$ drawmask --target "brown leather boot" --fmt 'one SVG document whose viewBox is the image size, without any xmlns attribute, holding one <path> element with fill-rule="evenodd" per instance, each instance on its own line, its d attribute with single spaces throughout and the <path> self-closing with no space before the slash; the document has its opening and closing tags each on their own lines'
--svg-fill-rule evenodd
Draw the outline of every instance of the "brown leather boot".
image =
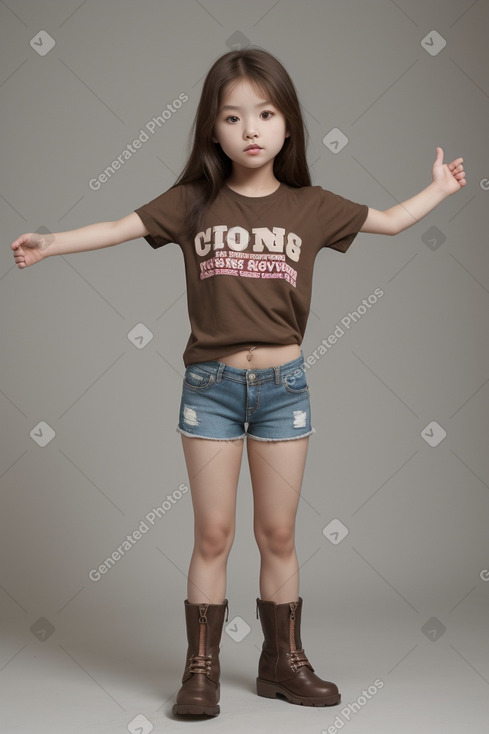
<svg viewBox="0 0 489 734">
<path fill-rule="evenodd" d="M 186 664 L 182 680 L 182 686 L 179 691 L 173 709 L 173 714 L 188 714 L 197 715 L 204 714 L 215 716 L 221 712 L 218 703 L 220 696 L 220 668 L 219 657 L 221 636 L 225 613 L 228 609 L 228 602 L 226 598 L 222 604 L 205 604 L 191 603 L 185 600 L 185 610 L 188 645 Z"/>
<path fill-rule="evenodd" d="M 338 704 L 342 698 L 335 683 L 321 680 L 315 673 L 302 648 L 300 633 L 302 600 L 300 596 L 298 602 L 278 604 L 274 602 L 257 599 L 257 619 L 259 611 L 263 633 L 265 638 L 258 666 L 257 689 L 258 695 L 274 699 L 277 694 L 282 694 L 291 703 L 312 706 L 326 706 Z"/>
</svg>

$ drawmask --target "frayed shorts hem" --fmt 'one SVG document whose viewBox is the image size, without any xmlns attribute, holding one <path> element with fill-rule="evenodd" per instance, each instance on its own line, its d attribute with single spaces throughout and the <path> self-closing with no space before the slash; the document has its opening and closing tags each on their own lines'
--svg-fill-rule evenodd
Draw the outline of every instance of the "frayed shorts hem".
<svg viewBox="0 0 489 734">
<path fill-rule="evenodd" d="M 313 427 L 311 430 L 305 433 L 288 437 L 272 438 L 263 437 L 259 437 L 249 433 L 246 434 L 249 438 L 254 440 L 266 442 L 289 441 L 295 440 L 306 437 L 315 433 L 316 431 Z"/>
<path fill-rule="evenodd" d="M 235 441 L 243 438 L 248 434 L 244 433 L 240 436 L 234 437 L 229 437 L 223 438 L 208 436 L 204 436 L 189 432 L 185 431 L 178 426 L 177 425 L 176 431 L 186 436 L 196 438 L 201 438 L 210 440 L 221 441 Z"/>
<path fill-rule="evenodd" d="M 186 432 L 177 425 L 176 432 L 189 437 L 220 441 L 234 441 L 246 438 L 247 437 L 254 440 L 266 442 L 290 441 L 306 437 L 316 433 L 316 429 L 314 428 L 307 432 L 302 434 L 289 437 L 275 438 L 259 437 L 249 433 L 243 433 L 242 435 L 235 437 L 229 437 L 223 438 L 198 435 L 194 433 Z"/>
</svg>

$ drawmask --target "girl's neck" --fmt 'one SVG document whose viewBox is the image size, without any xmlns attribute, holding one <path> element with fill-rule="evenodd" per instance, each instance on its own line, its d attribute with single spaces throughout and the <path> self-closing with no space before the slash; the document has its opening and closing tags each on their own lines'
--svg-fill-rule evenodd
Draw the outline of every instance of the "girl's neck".
<svg viewBox="0 0 489 734">
<path fill-rule="evenodd" d="M 245 196 L 254 197 L 266 196 L 274 192 L 279 187 L 280 183 L 275 177 L 271 167 L 267 170 L 256 170 L 252 171 L 233 166 L 233 170 L 229 178 L 225 181 L 226 185 L 236 192 Z"/>
</svg>

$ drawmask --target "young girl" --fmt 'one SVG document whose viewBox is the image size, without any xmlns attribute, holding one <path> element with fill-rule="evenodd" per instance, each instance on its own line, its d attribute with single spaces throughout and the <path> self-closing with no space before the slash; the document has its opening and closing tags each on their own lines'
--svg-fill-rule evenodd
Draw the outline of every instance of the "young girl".
<svg viewBox="0 0 489 734">
<path fill-rule="evenodd" d="M 142 237 L 155 249 L 171 242 L 179 243 L 184 256 L 191 332 L 183 357 L 185 367 L 178 424 L 189 478 L 194 515 L 194 546 L 188 574 L 187 597 L 184 602 L 188 642 L 185 670 L 173 710 L 177 714 L 219 714 L 221 633 L 228 602 L 225 597 L 227 560 L 234 538 L 237 485 L 245 436 L 254 502 L 254 534 L 261 554 L 260 595 L 256 602 L 265 639 L 258 665 L 257 694 L 272 698 L 281 693 L 291 703 L 318 706 L 338 704 L 341 696 L 335 684 L 318 678 L 302 647 L 298 562 L 294 547 L 295 522 L 309 438 L 313 432 L 308 389 L 301 347 L 308 318 L 314 260 L 321 247 L 329 247 L 345 253 L 359 232 L 394 235 L 419 221 L 444 199 L 467 184 L 461 158 L 444 165 L 442 148 L 438 148 L 430 185 L 407 201 L 381 212 L 312 185 L 306 159 L 304 125 L 294 85 L 283 66 L 266 51 L 253 47 L 224 54 L 213 64 L 205 80 L 193 128 L 194 146 L 182 174 L 170 189 L 124 218 L 51 235 L 23 234 L 11 244 L 18 268 L 24 268 L 50 256 L 99 249 Z"/>
</svg>

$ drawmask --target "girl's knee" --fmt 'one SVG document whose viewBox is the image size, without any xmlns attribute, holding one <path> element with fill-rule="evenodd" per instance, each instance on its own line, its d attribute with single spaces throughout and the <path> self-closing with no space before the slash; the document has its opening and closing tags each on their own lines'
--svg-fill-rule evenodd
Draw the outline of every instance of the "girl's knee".
<svg viewBox="0 0 489 734">
<path fill-rule="evenodd" d="M 294 525 L 280 524 L 282 525 L 271 526 L 255 530 L 255 537 L 258 545 L 261 552 L 281 556 L 287 556 L 294 552 L 295 546 L 295 529 Z"/>
<path fill-rule="evenodd" d="M 215 524 L 200 529 L 196 532 L 195 541 L 195 547 L 203 558 L 210 559 L 218 557 L 229 553 L 231 547 L 234 539 L 234 528 L 223 525 Z"/>
</svg>

